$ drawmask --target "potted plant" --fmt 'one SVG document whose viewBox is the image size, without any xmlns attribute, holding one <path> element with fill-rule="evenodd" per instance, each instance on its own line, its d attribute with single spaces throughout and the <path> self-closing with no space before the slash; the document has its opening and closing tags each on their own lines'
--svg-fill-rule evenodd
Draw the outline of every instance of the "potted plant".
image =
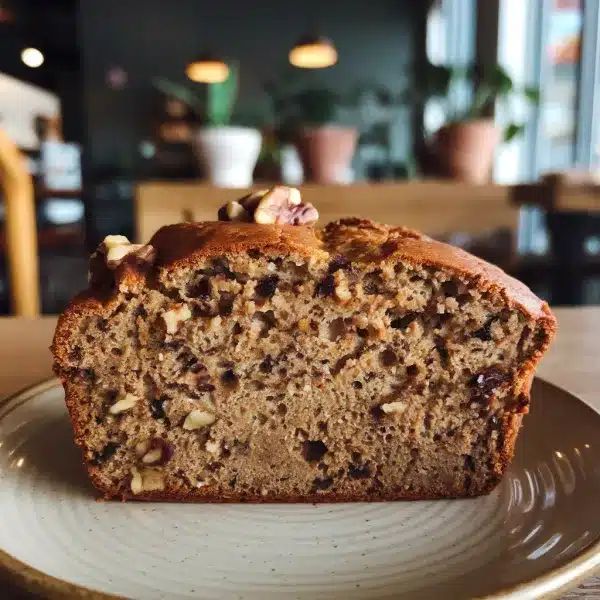
<svg viewBox="0 0 600 600">
<path fill-rule="evenodd" d="M 231 64 L 228 78 L 220 83 L 207 84 L 206 123 L 195 134 L 198 155 L 208 179 L 212 184 L 222 187 L 240 188 L 251 187 L 253 179 L 253 172 L 261 150 L 262 136 L 258 129 L 250 127 L 232 125 L 232 118 L 238 92 L 238 65 Z"/>
<path fill-rule="evenodd" d="M 238 69 L 236 64 L 230 64 L 228 77 L 224 82 L 206 84 L 206 97 L 202 99 L 185 87 L 161 80 L 154 83 L 163 89 L 168 89 L 170 94 L 184 101 L 202 115 L 202 124 L 193 134 L 197 156 L 205 175 L 210 183 L 219 187 L 242 188 L 251 187 L 253 179 L 253 172 L 261 150 L 262 138 L 261 132 L 253 127 L 233 124 L 234 118 L 234 110 L 238 94 Z"/>
<path fill-rule="evenodd" d="M 308 88 L 293 95 L 291 99 L 292 106 L 296 108 L 296 117 L 299 123 L 295 137 L 295 141 L 303 166 L 306 180 L 325 184 L 342 182 L 353 158 L 356 146 L 357 136 L 357 127 L 335 124 L 336 110 L 341 98 L 333 91 L 323 88 Z"/>
<path fill-rule="evenodd" d="M 283 147 L 291 141 L 296 147 L 302 163 L 305 180 L 321 183 L 339 183 L 343 180 L 354 154 L 357 138 L 357 131 L 355 127 L 341 125 L 336 122 L 338 108 L 344 102 L 340 95 L 333 91 L 316 85 L 306 75 L 302 77 L 298 69 L 292 70 L 283 70 L 277 80 L 265 83 L 264 89 L 270 99 L 276 123 L 279 141 Z"/>
<path fill-rule="evenodd" d="M 418 94 L 423 105 L 429 98 L 436 98 L 445 105 L 444 110 L 447 122 L 428 139 L 424 134 L 415 152 L 424 172 L 476 184 L 484 183 L 490 176 L 495 150 L 501 141 L 508 142 L 523 132 L 526 124 L 513 122 L 503 127 L 496 124 L 492 116 L 496 103 L 503 103 L 507 111 L 511 108 L 510 101 L 519 95 L 533 105 L 539 103 L 539 91 L 533 87 L 516 88 L 508 74 L 500 66 L 486 67 L 450 68 L 441 66 L 429 65 Z M 470 83 L 474 86 L 473 100 L 465 110 L 457 111 L 450 106 L 449 91 L 453 86 L 467 87 Z"/>
</svg>

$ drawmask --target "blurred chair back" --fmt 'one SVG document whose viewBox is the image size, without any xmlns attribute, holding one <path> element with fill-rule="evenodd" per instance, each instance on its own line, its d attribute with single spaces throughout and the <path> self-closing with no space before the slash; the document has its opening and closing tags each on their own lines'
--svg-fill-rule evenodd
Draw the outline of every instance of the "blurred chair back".
<svg viewBox="0 0 600 600">
<path fill-rule="evenodd" d="M 5 249 L 8 266 L 11 309 L 17 316 L 34 317 L 40 314 L 39 275 L 34 190 L 32 179 L 28 171 L 25 157 L 0 128 L 0 186 L 2 187 L 5 210 Z"/>
<path fill-rule="evenodd" d="M 412 182 L 402 183 L 359 184 L 344 186 L 301 185 L 302 196 L 318 208 L 320 215 L 320 225 L 345 216 L 358 216 L 390 224 L 399 224 L 418 229 L 432 235 L 442 235 L 455 232 L 476 234 L 500 228 L 516 232 L 518 221 L 518 209 L 510 203 L 511 188 L 493 185 L 474 186 L 451 182 Z M 184 221 L 215 220 L 218 208 L 229 201 L 243 196 L 247 191 L 217 188 L 202 184 L 188 183 L 154 182 L 139 185 L 136 191 L 136 219 L 137 241 L 147 241 L 156 230 L 166 224 Z"/>
</svg>

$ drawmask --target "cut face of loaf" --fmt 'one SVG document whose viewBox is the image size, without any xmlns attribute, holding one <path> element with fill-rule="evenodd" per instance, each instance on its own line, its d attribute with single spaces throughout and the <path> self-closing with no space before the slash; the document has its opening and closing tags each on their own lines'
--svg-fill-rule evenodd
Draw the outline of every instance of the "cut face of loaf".
<svg viewBox="0 0 600 600">
<path fill-rule="evenodd" d="M 429 240 L 412 231 L 356 220 L 333 223 L 320 233 L 303 227 L 218 223 L 176 225 L 161 230 L 147 246 L 117 252 L 111 265 L 108 246 L 92 257 L 91 290 L 74 301 L 59 322 L 53 347 L 56 373 L 62 378 L 74 431 L 93 482 L 105 497 L 210 501 L 324 501 L 444 498 L 479 495 L 495 487 L 510 461 L 523 414 L 527 412 L 532 374 L 555 329 L 555 322 L 546 305 L 521 284 L 466 253 Z"/>
</svg>

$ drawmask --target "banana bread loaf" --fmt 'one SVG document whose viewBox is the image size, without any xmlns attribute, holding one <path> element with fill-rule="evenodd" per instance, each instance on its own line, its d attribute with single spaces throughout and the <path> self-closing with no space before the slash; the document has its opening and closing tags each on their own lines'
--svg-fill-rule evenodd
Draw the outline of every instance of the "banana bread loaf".
<svg viewBox="0 0 600 600">
<path fill-rule="evenodd" d="M 547 306 L 525 286 L 494 267 L 458 249 L 428 239 L 414 231 L 358 219 L 344 219 L 322 229 L 282 224 L 275 218 L 266 224 L 235 222 L 189 223 L 163 227 L 146 246 L 133 245 L 120 236 L 109 236 L 91 259 L 89 290 L 77 297 L 59 320 L 53 345 L 55 371 L 62 380 L 75 437 L 94 485 L 107 498 L 184 501 L 338 501 L 451 498 L 486 494 L 496 485 L 510 462 L 523 415 L 528 411 L 530 387 L 535 367 L 555 331 L 555 320 Z"/>
</svg>

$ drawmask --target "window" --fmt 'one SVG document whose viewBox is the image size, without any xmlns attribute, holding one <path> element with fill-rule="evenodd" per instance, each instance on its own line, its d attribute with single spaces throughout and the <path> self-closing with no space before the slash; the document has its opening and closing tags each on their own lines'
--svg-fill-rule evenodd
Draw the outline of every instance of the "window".
<svg viewBox="0 0 600 600">
<path fill-rule="evenodd" d="M 542 102 L 540 108 L 540 145 L 543 151 L 540 157 L 540 171 L 563 169 L 572 166 L 576 160 L 578 101 L 580 83 L 583 22 L 583 9 L 582 0 L 552 0 L 548 18 L 547 36 L 542 48 L 542 59 L 546 64 L 546 69 L 542 69 Z"/>
</svg>

